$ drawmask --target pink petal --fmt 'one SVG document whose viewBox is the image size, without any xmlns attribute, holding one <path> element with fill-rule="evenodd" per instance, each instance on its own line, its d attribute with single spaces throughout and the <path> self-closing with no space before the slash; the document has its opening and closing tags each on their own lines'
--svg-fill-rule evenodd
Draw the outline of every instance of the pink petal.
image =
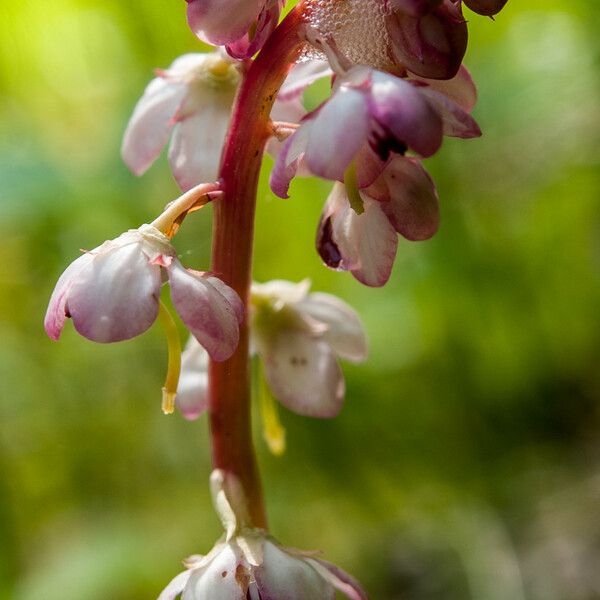
<svg viewBox="0 0 600 600">
<path fill-rule="evenodd" d="M 306 560 L 290 555 L 269 541 L 265 541 L 263 545 L 264 558 L 262 565 L 254 569 L 254 574 L 260 595 L 261 600 L 334 600 L 335 592 L 333 586 L 318 573 Z"/>
<path fill-rule="evenodd" d="M 186 191 L 202 182 L 213 181 L 217 179 L 223 143 L 230 119 L 230 104 L 223 105 L 215 100 L 205 104 L 200 111 L 176 124 L 169 150 L 169 161 L 173 173 L 182 191 Z"/>
<path fill-rule="evenodd" d="M 168 139 L 173 125 L 173 118 L 186 93 L 186 86 L 182 83 L 156 78 L 150 82 L 135 108 L 124 135 L 121 150 L 123 160 L 133 173 L 141 176 L 157 158 Z"/>
<path fill-rule="evenodd" d="M 466 139 L 480 137 L 482 133 L 476 121 L 465 111 L 457 104 L 441 93 L 429 88 L 421 88 L 421 94 L 425 96 L 440 116 L 442 120 L 444 134 L 450 136 Z"/>
<path fill-rule="evenodd" d="M 191 570 L 186 570 L 175 577 L 167 586 L 162 592 L 158 598 L 158 600 L 175 600 L 176 597 L 182 593 L 189 579 L 191 574 Z"/>
<path fill-rule="evenodd" d="M 236 317 L 239 324 L 243 323 L 245 316 L 245 312 L 243 302 L 235 290 L 226 284 L 219 278 L 213 275 L 207 273 L 205 277 L 210 284 L 228 300 L 235 312 Z"/>
<path fill-rule="evenodd" d="M 473 109 L 477 100 L 477 89 L 470 73 L 464 65 L 461 66 L 456 76 L 448 80 L 443 80 L 427 79 L 410 73 L 408 79 L 424 83 L 430 88 L 443 94 L 458 105 L 465 111 L 470 113 Z"/>
<path fill-rule="evenodd" d="M 363 144 L 367 140 L 369 125 L 369 118 L 367 100 L 363 92 L 347 87 L 342 87 L 323 106 L 311 124 L 310 133 L 306 153 L 306 162 L 311 172 L 327 179 L 342 181 L 346 170 Z"/>
<path fill-rule="evenodd" d="M 403 143 L 423 156 L 427 157 L 432 155 L 441 147 L 443 133 L 441 118 L 417 88 L 408 82 L 392 75 L 374 71 L 373 78 L 371 109 L 374 117 L 395 140 Z"/>
<path fill-rule="evenodd" d="M 190 421 L 198 418 L 207 408 L 208 398 L 207 394 L 208 390 L 208 354 L 198 342 L 194 336 L 190 336 L 182 357 L 181 371 L 176 399 L 177 405 L 183 416 Z"/>
<path fill-rule="evenodd" d="M 187 15 L 189 26 L 198 38 L 213 45 L 225 45 L 233 43 L 244 36 L 258 17 L 264 5 L 264 0 L 188 0 Z"/>
<path fill-rule="evenodd" d="M 436 233 L 439 225 L 439 215 L 438 196 L 433 182 L 418 160 L 408 158 L 398 157 L 387 166 L 382 178 L 386 182 L 389 192 L 389 200 L 380 204 L 395 230 L 406 238 L 413 241 L 429 239 Z M 369 190 L 364 191 L 368 194 Z"/>
<path fill-rule="evenodd" d="M 303 331 L 283 330 L 270 342 L 267 353 L 262 356 L 267 380 L 274 396 L 289 409 L 301 415 L 324 418 L 330 418 L 339 414 L 344 398 L 345 386 L 342 373 L 329 344 L 323 340 L 313 338 Z"/>
<path fill-rule="evenodd" d="M 161 280 L 160 267 L 149 263 L 147 255 L 143 251 L 141 243 L 135 242 L 120 244 L 118 237 L 103 251 L 101 247 L 94 252 L 93 259 L 86 264 L 73 281 L 67 297 L 65 310 L 71 317 L 77 331 L 86 338 L 99 342 L 114 342 L 129 339 L 141 334 L 151 326 L 157 317 Z"/>
<path fill-rule="evenodd" d="M 85 253 L 74 261 L 63 273 L 58 280 L 50 299 L 45 318 L 44 325 L 47 335 L 54 340 L 58 340 L 62 331 L 66 317 L 66 304 L 70 288 L 82 269 L 95 257 L 89 253 Z"/>
<path fill-rule="evenodd" d="M 310 128 L 313 122 L 307 121 L 299 127 L 299 128 L 283 145 L 270 175 L 270 186 L 273 192 L 281 198 L 289 198 L 288 191 L 292 178 L 295 176 L 301 161 L 304 157 L 310 133 Z"/>
<path fill-rule="evenodd" d="M 229 358 L 236 349 L 239 337 L 238 320 L 236 310 L 225 296 L 205 277 L 199 273 L 185 268 L 175 259 L 167 269 L 171 290 L 171 298 L 176 309 L 181 318 L 190 331 L 207 351 L 212 359 L 218 361 L 223 361 Z"/>
<path fill-rule="evenodd" d="M 335 296 L 329 294 L 317 292 L 310 294 L 307 298 L 296 305 L 296 309 L 301 313 L 306 314 L 321 323 L 327 324 L 328 328 L 322 337 L 332 348 L 338 356 L 356 362 L 360 362 L 366 359 L 367 353 L 367 340 L 362 323 L 357 313 L 350 306 Z"/>
<path fill-rule="evenodd" d="M 227 52 L 233 57 L 241 60 L 250 58 L 260 50 L 278 23 L 282 4 L 279 0 L 267 0 L 265 6 L 258 16 L 256 22 L 245 35 L 230 44 L 227 45 Z"/>
<path fill-rule="evenodd" d="M 368 596 L 357 581 L 349 574 L 332 563 L 319 559 L 307 559 L 318 571 L 328 581 L 351 600 L 368 600 Z"/>
<path fill-rule="evenodd" d="M 430 11 L 434 6 L 439 4 L 441 0 L 387 0 L 387 5 L 389 9 L 402 11 L 406 14 L 413 16 L 420 16 Z"/>
</svg>

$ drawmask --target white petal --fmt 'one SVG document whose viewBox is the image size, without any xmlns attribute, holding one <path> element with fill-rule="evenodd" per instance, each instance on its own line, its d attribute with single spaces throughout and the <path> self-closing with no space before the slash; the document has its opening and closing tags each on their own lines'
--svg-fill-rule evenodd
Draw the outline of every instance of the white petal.
<svg viewBox="0 0 600 600">
<path fill-rule="evenodd" d="M 307 165 L 312 173 L 328 179 L 342 181 L 346 170 L 363 144 L 367 140 L 368 132 L 368 109 L 367 100 L 364 93 L 344 86 L 322 107 L 312 123 L 306 154 Z"/>
<path fill-rule="evenodd" d="M 51 296 L 44 321 L 44 325 L 46 332 L 51 339 L 58 340 L 62 331 L 66 317 L 66 304 L 70 288 L 80 272 L 87 264 L 93 260 L 94 255 L 90 253 L 85 253 L 74 261 L 62 274 L 58 280 Z"/>
<path fill-rule="evenodd" d="M 241 558 L 239 548 L 232 544 L 226 544 L 215 558 L 203 569 L 194 570 L 183 593 L 182 600 L 246 600 L 246 586 L 242 586 L 238 580 L 238 568 Z"/>
<path fill-rule="evenodd" d="M 284 102 L 296 98 L 302 94 L 306 88 L 319 79 L 325 77 L 330 76 L 334 73 L 326 60 L 310 60 L 305 62 L 295 64 L 290 71 L 278 94 L 278 102 Z"/>
<path fill-rule="evenodd" d="M 177 259 L 167 268 L 171 290 L 171 296 L 175 307 L 179 315 L 190 331 L 207 351 L 213 360 L 222 361 L 227 359 L 234 353 L 239 337 L 239 328 L 236 310 L 225 296 L 200 273 L 185 269 Z"/>
<path fill-rule="evenodd" d="M 359 215 L 351 208 L 345 195 L 345 187 L 341 184 L 336 184 L 331 196 L 337 197 L 336 202 L 342 206 L 331 216 L 332 237 L 343 260 L 339 267 L 345 270 L 350 270 L 357 279 L 366 285 L 376 287 L 384 285 L 390 276 L 397 249 L 397 236 L 395 230 L 382 210 L 379 202 L 368 199 L 363 194 L 364 206 L 364 212 Z"/>
<path fill-rule="evenodd" d="M 141 98 L 137 104 L 125 132 L 121 149 L 123 159 L 132 172 L 138 175 L 143 174 L 156 159 L 167 141 L 174 123 L 173 119 L 186 93 L 186 84 L 170 81 L 159 77 L 150 82 Z"/>
<path fill-rule="evenodd" d="M 175 577 L 167 586 L 162 592 L 158 598 L 158 600 L 174 600 L 180 594 L 181 594 L 187 583 L 189 579 L 191 574 L 191 570 L 186 570 Z"/>
<path fill-rule="evenodd" d="M 194 336 L 190 336 L 182 355 L 181 372 L 177 392 L 176 400 L 178 408 L 186 419 L 192 420 L 197 418 L 206 410 L 208 402 L 208 354 L 198 342 Z"/>
<path fill-rule="evenodd" d="M 294 307 L 300 312 L 306 314 L 320 322 L 326 324 L 328 328 L 322 337 L 332 348 L 337 355 L 346 359 L 357 362 L 365 360 L 367 355 L 367 341 L 365 331 L 358 315 L 350 306 L 335 296 L 329 294 L 316 292 L 309 295 L 307 299 L 299 303 Z"/>
<path fill-rule="evenodd" d="M 273 394 L 279 401 L 291 410 L 301 415 L 325 418 L 335 417 L 339 412 L 343 402 L 345 387 L 343 376 L 331 348 L 328 343 L 321 339 L 309 337 L 305 332 L 285 329 L 275 334 L 268 346 L 268 350 L 262 357 L 264 362 L 266 378 Z"/>
<path fill-rule="evenodd" d="M 152 325 L 158 313 L 158 301 L 161 284 L 160 267 L 149 263 L 147 257 L 142 248 L 142 242 L 131 242 L 119 246 L 119 238 L 112 242 L 112 249 L 105 251 L 98 251 L 92 260 L 80 271 L 69 292 L 66 307 L 78 332 L 89 339 L 99 342 L 111 342 L 129 339 L 142 333 Z"/>
<path fill-rule="evenodd" d="M 306 560 L 290 555 L 271 542 L 264 541 L 264 559 L 262 565 L 254 570 L 254 573 L 260 594 L 261 600 L 334 600 L 335 591 L 332 585 L 318 573 Z"/>
<path fill-rule="evenodd" d="M 335 565 L 323 560 L 310 559 L 306 559 L 319 573 L 323 577 L 331 583 L 334 587 L 340 591 L 351 600 L 368 600 L 368 596 L 357 581 L 350 575 Z"/>
<path fill-rule="evenodd" d="M 186 191 L 199 183 L 216 180 L 224 141 L 230 118 L 230 105 L 208 102 L 198 112 L 177 123 L 169 149 L 169 162 L 174 175 L 182 190 Z"/>
</svg>

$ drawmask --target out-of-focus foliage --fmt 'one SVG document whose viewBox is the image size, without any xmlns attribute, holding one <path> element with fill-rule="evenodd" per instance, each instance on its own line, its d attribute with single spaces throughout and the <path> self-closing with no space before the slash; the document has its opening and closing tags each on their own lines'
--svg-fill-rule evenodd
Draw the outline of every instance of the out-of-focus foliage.
<svg viewBox="0 0 600 600">
<path fill-rule="evenodd" d="M 255 278 L 312 278 L 315 288 L 340 294 L 360 311 L 370 334 L 371 356 L 366 366 L 347 366 L 348 395 L 341 417 L 326 423 L 283 414 L 290 448 L 281 459 L 270 456 L 256 433 L 272 528 L 284 544 L 317 549 L 361 578 L 374 600 L 589 600 L 600 597 L 600 302 L 599 51 L 596 2 L 587 0 L 511 0 L 495 22 L 469 14 L 471 37 L 468 61 L 481 90 L 476 114 L 486 136 L 470 142 L 449 140 L 438 157 L 428 162 L 442 198 L 442 227 L 435 239 L 421 244 L 402 243 L 392 280 L 384 289 L 365 289 L 348 276 L 322 268 L 313 246 L 315 227 L 329 185 L 314 180 L 294 183 L 292 200 L 275 199 L 262 184 L 258 211 Z M 149 220 L 178 192 L 164 160 L 138 181 L 119 160 L 120 137 L 133 105 L 156 66 L 167 66 L 178 54 L 201 49 L 186 27 L 183 2 L 99 0 L 3 1 L 0 30 L 0 216 L 2 224 L 2 268 L 0 272 L 0 598 L 14 600 L 144 600 L 156 596 L 187 554 L 208 550 L 220 532 L 207 497 L 209 462 L 206 419 L 193 423 L 161 415 L 159 394 L 166 361 L 163 337 L 154 329 L 140 339 L 112 346 L 96 345 L 77 336 L 69 325 L 58 345 L 46 338 L 41 327 L 45 306 L 58 274 L 79 252 Z M 175 242 L 188 265 L 206 269 L 210 244 L 210 210 L 190 216 Z"/>
</svg>

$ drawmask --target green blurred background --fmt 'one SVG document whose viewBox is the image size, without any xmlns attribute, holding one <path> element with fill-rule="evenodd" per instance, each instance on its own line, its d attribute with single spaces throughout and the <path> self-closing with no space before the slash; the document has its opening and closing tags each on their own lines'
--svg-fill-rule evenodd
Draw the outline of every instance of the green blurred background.
<svg viewBox="0 0 600 600">
<path fill-rule="evenodd" d="M 371 354 L 365 366 L 346 366 L 348 394 L 341 417 L 325 423 L 282 412 L 290 446 L 283 458 L 272 457 L 255 430 L 272 529 L 284 544 L 318 549 L 361 579 L 374 600 L 590 600 L 600 598 L 600 293 L 599 61 L 598 10 L 595 0 L 512 0 L 495 21 L 470 15 L 471 39 L 467 61 L 480 87 L 480 101 L 475 113 L 486 135 L 478 141 L 448 140 L 439 156 L 427 162 L 440 190 L 443 222 L 438 236 L 424 244 L 401 242 L 393 277 L 384 289 L 364 289 L 348 275 L 325 270 L 314 251 L 315 227 L 329 185 L 315 180 L 294 183 L 292 201 L 276 200 L 262 183 L 258 212 L 255 279 L 311 277 L 315 288 L 339 294 L 359 310 L 369 331 Z M 132 108 L 156 66 L 166 67 L 180 53 L 201 49 L 186 27 L 183 1 L 24 0 L 2 3 L 0 23 L 0 211 L 2 226 L 2 267 L 0 271 L 0 598 L 14 600 L 143 600 L 155 598 L 188 554 L 207 551 L 220 533 L 206 489 L 209 466 L 206 418 L 193 423 L 160 414 L 160 390 L 166 362 L 164 340 L 157 328 L 133 341 L 106 347 L 86 341 L 67 326 L 59 345 L 45 338 L 41 320 L 57 276 L 79 252 L 151 219 L 177 192 L 164 157 L 140 180 L 129 174 L 119 158 L 120 138 Z M 209 210 L 191 216 L 175 242 L 188 265 L 206 269 L 210 244 Z"/>
</svg>

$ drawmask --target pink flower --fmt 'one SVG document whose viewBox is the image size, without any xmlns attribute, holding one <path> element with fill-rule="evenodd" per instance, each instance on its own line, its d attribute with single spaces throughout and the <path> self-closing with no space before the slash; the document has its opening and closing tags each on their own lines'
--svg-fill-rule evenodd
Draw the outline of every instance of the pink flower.
<svg viewBox="0 0 600 600">
<path fill-rule="evenodd" d="M 210 44 L 225 46 L 227 50 L 233 57 L 242 59 L 251 57 L 260 49 L 278 22 L 281 10 L 285 4 L 285 0 L 186 0 L 188 4 L 187 13 L 189 26 L 199 39 Z"/>
<path fill-rule="evenodd" d="M 447 89 L 434 81 L 415 77 L 405 79 L 363 67 L 355 65 L 337 79 L 333 96 L 319 108 L 304 119 L 299 129 L 288 139 L 278 157 L 271 175 L 271 187 L 276 194 L 285 198 L 291 181 L 302 161 L 312 173 L 328 179 L 343 181 L 348 168 L 355 160 L 359 171 L 359 179 L 365 178 L 371 182 L 383 168 L 390 152 L 404 153 L 408 148 L 425 157 L 430 156 L 439 149 L 444 134 L 467 138 L 481 135 L 478 126 L 469 114 L 465 104 L 456 101 L 474 95 L 474 87 L 466 69 L 461 69 L 452 84 L 446 86 L 454 95 L 445 93 Z M 364 158 L 357 160 L 360 151 L 364 153 L 367 145 L 382 159 L 378 170 L 362 173 Z M 368 165 L 373 166 L 372 160 L 367 159 Z"/>
<path fill-rule="evenodd" d="M 434 235 L 439 225 L 438 196 L 432 181 L 417 159 L 395 156 L 388 164 L 378 179 L 370 186 L 358 191 L 363 205 L 363 212 L 359 215 L 350 204 L 346 188 L 342 183 L 336 183 L 326 203 L 319 225 L 317 237 L 317 249 L 325 264 L 333 269 L 350 271 L 362 284 L 376 287 L 384 285 L 390 276 L 397 249 L 397 233 L 410 240 L 425 240 Z"/>
<path fill-rule="evenodd" d="M 167 237 L 152 225 L 142 225 L 138 230 L 131 230 L 83 255 L 73 262 L 60 277 L 51 297 L 45 320 L 46 333 L 54 340 L 58 340 L 67 317 L 71 318 L 77 331 L 86 338 L 99 342 L 114 342 L 129 339 L 146 331 L 157 318 L 162 281 L 161 269 L 165 270 L 170 284 L 172 300 L 176 310 L 187 327 L 214 360 L 227 360 L 238 344 L 239 324 L 243 318 L 242 304 L 237 294 L 220 280 L 212 275 L 184 268 L 177 258 L 175 250 Z"/>
<path fill-rule="evenodd" d="M 151 81 L 137 105 L 125 131 L 122 147 L 122 155 L 125 162 L 135 175 L 142 175 L 158 157 L 170 136 L 169 162 L 176 180 L 184 191 L 202 182 L 213 181 L 217 178 L 218 169 L 224 137 L 229 123 L 231 110 L 240 77 L 236 64 L 220 50 L 209 54 L 187 54 L 176 59 L 168 70 L 159 72 L 159 76 Z"/>
<path fill-rule="evenodd" d="M 250 526 L 241 487 L 233 475 L 217 470 L 211 476 L 213 500 L 226 532 L 223 537 L 206 556 L 193 556 L 184 561 L 187 570 L 176 576 L 162 592 L 157 600 L 174 600 L 179 596 L 185 600 L 334 600 L 336 588 L 351 600 L 369 600 L 356 580 L 339 568 L 315 557 L 315 553 L 308 553 L 280 546 L 270 535 L 263 531 Z"/>
<path fill-rule="evenodd" d="M 344 377 L 337 361 L 338 357 L 355 362 L 364 361 L 367 353 L 367 341 L 360 319 L 353 309 L 335 296 L 323 293 L 309 293 L 309 281 L 297 283 L 277 280 L 262 284 L 253 283 L 250 304 L 250 325 L 252 349 L 263 361 L 266 381 L 274 397 L 291 410 L 301 415 L 324 418 L 334 417 L 342 407 L 345 390 Z M 206 407 L 206 356 L 191 339 L 184 353 L 181 379 L 177 397 L 180 409 L 186 418 L 196 418 Z"/>
</svg>

